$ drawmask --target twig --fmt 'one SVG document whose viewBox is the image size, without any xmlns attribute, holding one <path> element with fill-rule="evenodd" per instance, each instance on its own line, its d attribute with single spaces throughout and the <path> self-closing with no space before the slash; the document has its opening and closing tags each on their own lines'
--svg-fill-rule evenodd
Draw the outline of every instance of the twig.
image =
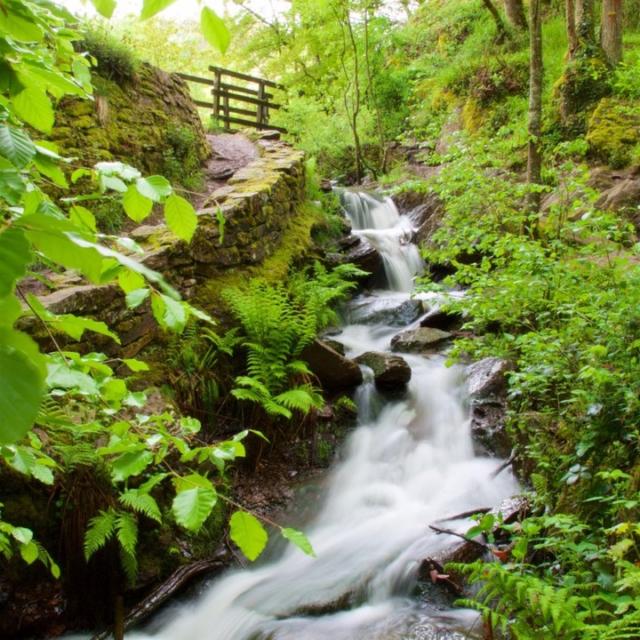
<svg viewBox="0 0 640 640">
<path fill-rule="evenodd" d="M 468 518 L 474 515 L 479 514 L 485 514 L 492 510 L 490 507 L 484 507 L 482 508 L 478 508 L 467 511 L 454 515 L 436 520 L 436 522 L 444 522 Z"/>
<path fill-rule="evenodd" d="M 492 479 L 497 477 L 500 473 L 509 467 L 515 461 L 516 455 L 515 448 L 511 453 L 510 457 L 503 463 L 494 471 L 492 472 L 490 476 Z"/>
<path fill-rule="evenodd" d="M 44 327 L 53 343 L 57 351 L 61 356 L 67 366 L 70 364 L 56 339 L 45 320 L 44 320 L 31 304 L 19 286 L 16 286 L 16 290 L 24 302 L 29 308 L 34 315 L 41 323 Z"/>
<path fill-rule="evenodd" d="M 429 528 L 439 534 L 445 534 L 454 536 L 462 539 L 468 542 L 476 545 L 487 551 L 492 551 L 492 546 L 469 537 L 465 535 L 450 529 L 442 528 L 438 527 L 434 525 L 429 525 Z"/>
</svg>

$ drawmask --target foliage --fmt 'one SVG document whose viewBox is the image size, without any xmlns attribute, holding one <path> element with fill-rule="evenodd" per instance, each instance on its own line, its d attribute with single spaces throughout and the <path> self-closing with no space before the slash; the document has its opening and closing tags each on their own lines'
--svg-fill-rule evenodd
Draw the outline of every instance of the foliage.
<svg viewBox="0 0 640 640">
<path fill-rule="evenodd" d="M 173 182 L 178 184 L 191 191 L 195 191 L 201 188 L 203 180 L 201 165 L 196 149 L 197 140 L 194 131 L 188 127 L 174 125 L 167 130 L 166 141 L 167 145 L 164 152 L 164 175 Z"/>
<path fill-rule="evenodd" d="M 102 77 L 122 83 L 133 81 L 135 77 L 137 61 L 131 49 L 113 34 L 106 24 L 91 24 L 83 25 L 82 34 L 82 40 L 77 44 L 77 49 L 82 52 L 87 52 L 95 61 L 95 67 Z"/>
</svg>

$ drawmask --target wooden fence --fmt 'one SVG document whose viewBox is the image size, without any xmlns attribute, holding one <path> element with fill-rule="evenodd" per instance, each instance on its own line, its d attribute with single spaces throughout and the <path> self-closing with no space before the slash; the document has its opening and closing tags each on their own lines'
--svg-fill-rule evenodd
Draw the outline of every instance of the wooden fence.
<svg viewBox="0 0 640 640">
<path fill-rule="evenodd" d="M 211 86 L 212 100 L 208 102 L 201 100 L 194 100 L 195 104 L 201 107 L 212 109 L 212 115 L 227 130 L 231 130 L 233 125 L 239 125 L 251 127 L 258 129 L 274 129 L 282 132 L 286 132 L 285 128 L 274 126 L 269 124 L 270 111 L 280 109 L 282 105 L 272 102 L 274 95 L 267 90 L 272 89 L 284 90 L 284 86 L 271 81 L 218 67 L 213 66 L 208 68 L 212 73 L 213 78 L 206 78 L 183 73 L 177 74 L 186 81 Z"/>
</svg>

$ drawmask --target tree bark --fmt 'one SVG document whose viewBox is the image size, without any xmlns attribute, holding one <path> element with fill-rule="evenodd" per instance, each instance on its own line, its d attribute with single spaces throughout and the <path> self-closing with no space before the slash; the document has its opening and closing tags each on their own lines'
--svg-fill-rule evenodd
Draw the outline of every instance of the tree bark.
<svg viewBox="0 0 640 640">
<path fill-rule="evenodd" d="M 576 27 L 576 11 L 575 0 L 566 0 L 566 19 L 568 43 L 568 57 L 569 59 L 573 57 L 578 47 L 578 37 Z"/>
<path fill-rule="evenodd" d="M 578 39 L 587 44 L 595 43 L 595 29 L 594 6 L 593 0 L 575 0 L 575 19 Z"/>
<path fill-rule="evenodd" d="M 532 186 L 541 184 L 542 162 L 541 134 L 542 121 L 542 95 L 543 73 L 542 38 L 542 26 L 540 0 L 530 0 L 530 82 L 528 122 L 528 131 L 529 137 L 528 150 L 527 181 Z M 540 205 L 540 192 L 532 188 L 530 195 L 530 204 L 533 213 L 538 213 Z"/>
<path fill-rule="evenodd" d="M 505 40 L 507 33 L 504 23 L 501 16 L 499 12 L 491 0 L 483 0 L 483 3 L 487 9 L 488 9 L 492 16 L 496 25 L 497 35 L 497 40 L 501 42 Z"/>
<path fill-rule="evenodd" d="M 509 22 L 514 29 L 524 31 L 527 29 L 527 21 L 522 0 L 504 0 L 505 11 Z"/>
<path fill-rule="evenodd" d="M 623 47 L 623 0 L 603 0 L 602 9 L 600 39 L 601 45 L 607 60 L 612 66 L 618 64 L 622 59 Z"/>
</svg>

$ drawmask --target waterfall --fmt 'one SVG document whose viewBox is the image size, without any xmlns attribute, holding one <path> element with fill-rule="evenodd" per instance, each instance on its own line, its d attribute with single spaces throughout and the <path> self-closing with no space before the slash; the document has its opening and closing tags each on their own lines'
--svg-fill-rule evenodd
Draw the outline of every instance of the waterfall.
<svg viewBox="0 0 640 640">
<path fill-rule="evenodd" d="M 414 231 L 411 221 L 407 216 L 401 216 L 391 198 L 379 198 L 367 193 L 342 191 L 341 200 L 347 216 L 351 223 L 354 235 L 365 238 L 382 256 L 388 286 L 392 291 L 412 292 L 415 277 L 421 273 L 423 265 L 418 248 L 411 242 Z"/>
<path fill-rule="evenodd" d="M 464 610 L 439 609 L 411 598 L 421 560 L 433 555 L 452 542 L 448 536 L 437 536 L 428 525 L 445 516 L 495 504 L 517 492 L 517 483 L 508 472 L 492 477 L 499 462 L 474 455 L 463 375 L 459 367 L 446 368 L 443 357 L 404 356 L 413 371 L 407 394 L 400 399 L 388 400 L 376 391 L 369 371 L 365 371 L 365 381 L 356 394 L 360 421 L 349 439 L 341 462 L 332 470 L 324 497 L 312 522 L 304 528 L 318 556 L 311 559 L 289 544 L 280 556 L 254 568 L 232 571 L 216 580 L 204 596 L 187 607 L 172 610 L 152 636 L 140 634 L 133 637 L 167 640 L 411 640 L 468 638 L 474 614 Z M 407 243 L 411 226 L 390 201 L 346 191 L 342 196 L 355 232 L 370 240 L 383 255 L 391 290 L 410 292 L 413 277 L 421 271 L 417 247 Z M 343 342 L 349 357 L 370 350 L 389 349 L 389 339 L 400 329 L 378 324 L 345 326 L 336 339 Z M 449 523 L 463 531 L 471 525 L 466 521 Z M 377 297 L 402 295 L 379 290 Z"/>
</svg>

